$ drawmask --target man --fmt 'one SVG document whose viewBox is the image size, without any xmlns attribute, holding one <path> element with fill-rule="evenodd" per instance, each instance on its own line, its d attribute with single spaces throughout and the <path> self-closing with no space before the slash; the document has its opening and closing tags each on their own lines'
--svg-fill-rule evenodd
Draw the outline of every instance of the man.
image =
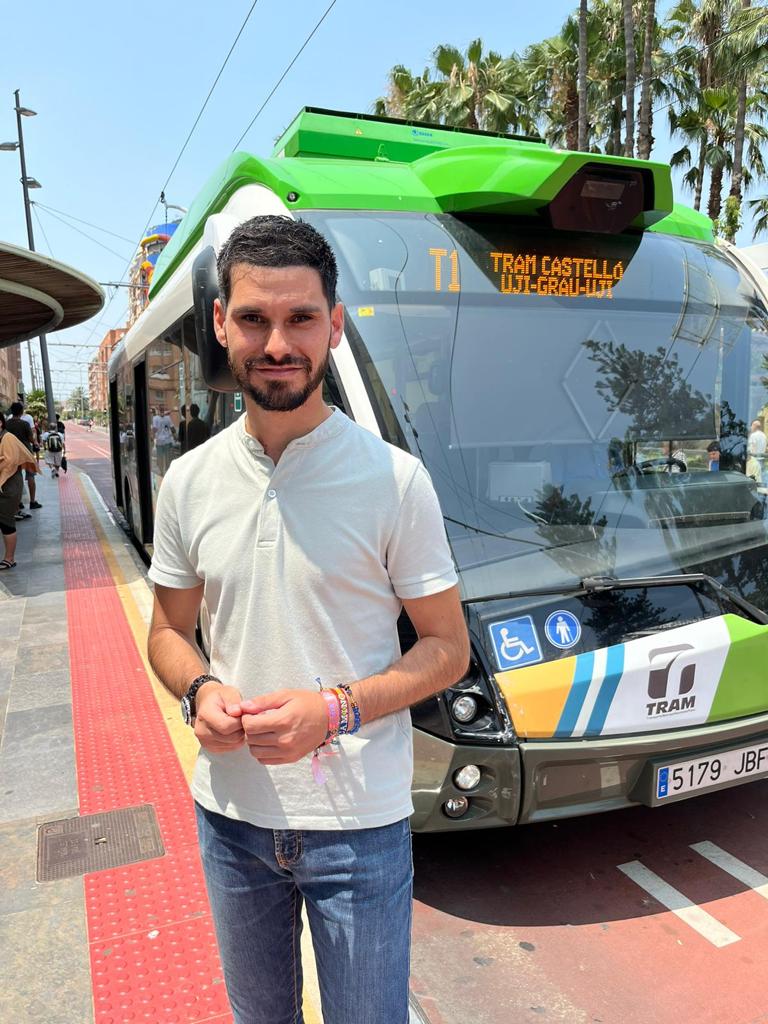
<svg viewBox="0 0 768 1024">
<path fill-rule="evenodd" d="M 767 439 L 760 420 L 756 419 L 752 422 L 748 442 L 748 457 L 746 471 L 746 475 L 754 478 L 758 483 L 762 483 L 767 443 Z"/>
<path fill-rule="evenodd" d="M 177 430 L 177 439 L 179 443 L 181 453 L 184 454 L 187 450 L 186 423 L 186 405 L 182 404 L 180 408 L 180 415 L 179 424 Z"/>
<path fill-rule="evenodd" d="M 160 405 L 159 414 L 152 417 L 152 431 L 156 450 L 158 473 L 163 476 L 167 471 L 171 461 L 171 449 L 174 438 L 174 429 L 172 419 L 167 413 L 164 405 Z"/>
<path fill-rule="evenodd" d="M 187 448 L 190 450 L 204 443 L 210 436 L 210 431 L 207 423 L 200 419 L 200 407 L 193 402 L 190 406 L 190 421 L 187 427 Z"/>
<path fill-rule="evenodd" d="M 6 430 L 18 438 L 25 447 L 34 455 L 35 436 L 33 428 L 23 414 L 24 410 L 23 404 L 19 401 L 12 403 L 10 409 L 11 414 L 6 420 Z M 29 508 L 35 510 L 42 508 L 42 504 L 36 501 L 36 486 L 35 473 L 27 467 L 25 474 L 30 499 Z M 16 519 L 29 519 L 31 514 L 23 512 L 23 503 L 21 503 Z"/>
<path fill-rule="evenodd" d="M 468 639 L 439 506 L 425 469 L 414 457 L 383 442 L 322 401 L 322 384 L 331 350 L 341 343 L 344 311 L 335 298 L 337 266 L 326 240 L 307 224 L 277 217 L 257 217 L 236 228 L 218 256 L 220 299 L 214 305 L 215 330 L 246 403 L 244 417 L 172 465 L 159 492 L 151 576 L 157 586 L 148 652 L 155 672 L 184 708 L 201 746 L 193 782 L 201 850 L 235 1024 L 302 1024 L 299 938 L 304 900 L 312 930 L 326 1024 L 407 1024 L 412 877 L 409 822 L 412 755 L 408 706 L 456 682 L 467 669 Z M 210 671 L 195 644 L 195 626 L 203 598 L 210 622 Z M 396 622 L 404 606 L 420 638 L 401 658 Z"/>
<path fill-rule="evenodd" d="M 58 432 L 56 422 L 51 422 L 48 429 L 42 436 L 43 447 L 45 452 L 45 463 L 51 470 L 51 474 L 52 478 L 59 478 L 59 472 L 62 467 L 65 454 L 65 446 L 63 437 Z"/>
<path fill-rule="evenodd" d="M 61 419 L 60 414 L 56 413 L 56 425 L 57 431 L 63 438 L 65 435 L 65 423 Z"/>
</svg>

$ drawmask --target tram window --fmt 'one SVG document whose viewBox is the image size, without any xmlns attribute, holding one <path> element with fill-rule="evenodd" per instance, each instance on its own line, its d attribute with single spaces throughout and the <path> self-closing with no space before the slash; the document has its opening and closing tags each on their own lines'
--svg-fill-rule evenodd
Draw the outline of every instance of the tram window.
<svg viewBox="0 0 768 1024">
<path fill-rule="evenodd" d="M 183 403 L 179 400 L 185 389 L 185 362 L 186 350 L 182 354 L 181 337 L 181 324 L 177 323 L 164 332 L 149 345 L 147 351 L 147 374 L 148 436 L 150 441 L 152 493 L 153 507 L 156 502 L 159 486 L 172 460 L 182 454 L 179 439 L 180 410 Z"/>
</svg>

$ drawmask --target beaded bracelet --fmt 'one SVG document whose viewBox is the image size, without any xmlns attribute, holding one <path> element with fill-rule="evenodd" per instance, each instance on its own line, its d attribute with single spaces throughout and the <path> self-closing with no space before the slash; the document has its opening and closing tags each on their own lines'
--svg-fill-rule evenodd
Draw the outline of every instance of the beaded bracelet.
<svg viewBox="0 0 768 1024">
<path fill-rule="evenodd" d="M 361 717 L 358 703 L 353 694 L 349 685 L 342 685 L 340 688 L 347 697 L 353 713 L 353 724 L 352 728 L 348 728 L 347 733 L 350 734 L 356 733 L 361 727 Z"/>
<path fill-rule="evenodd" d="M 340 710 L 340 717 L 338 735 L 346 735 L 349 730 L 350 708 L 348 699 L 346 693 L 340 688 L 335 688 L 333 691 L 338 698 Z"/>
</svg>

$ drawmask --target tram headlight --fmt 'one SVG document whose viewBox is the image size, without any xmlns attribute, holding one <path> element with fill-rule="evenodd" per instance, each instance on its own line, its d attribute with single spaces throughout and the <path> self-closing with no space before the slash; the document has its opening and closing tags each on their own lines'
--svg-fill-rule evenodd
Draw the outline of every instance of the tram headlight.
<svg viewBox="0 0 768 1024">
<path fill-rule="evenodd" d="M 477 765 L 469 764 L 457 770 L 453 776 L 453 781 L 457 788 L 463 790 L 467 791 L 475 789 L 481 780 L 482 775 L 481 770 Z"/>
<path fill-rule="evenodd" d="M 465 694 L 456 698 L 451 705 L 451 711 L 453 716 L 458 722 L 463 724 L 471 722 L 477 716 L 478 706 L 477 699 L 471 694 Z"/>
<path fill-rule="evenodd" d="M 501 698 L 483 664 L 479 651 L 473 649 L 468 671 L 462 679 L 436 696 L 411 707 L 412 723 L 416 729 L 445 738 L 453 742 L 496 745 L 502 737 L 507 738 L 507 721 Z"/>
<path fill-rule="evenodd" d="M 465 814 L 469 806 L 469 801 L 467 797 L 463 796 L 456 796 L 450 798 L 444 803 L 443 808 L 444 813 L 450 818 L 460 818 Z"/>
</svg>

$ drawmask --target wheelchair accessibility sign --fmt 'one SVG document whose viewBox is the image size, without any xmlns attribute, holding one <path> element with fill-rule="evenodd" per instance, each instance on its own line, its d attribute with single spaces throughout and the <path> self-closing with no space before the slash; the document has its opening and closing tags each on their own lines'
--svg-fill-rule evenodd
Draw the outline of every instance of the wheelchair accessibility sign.
<svg viewBox="0 0 768 1024">
<path fill-rule="evenodd" d="M 526 666 L 542 661 L 543 657 L 537 634 L 531 616 L 528 615 L 491 624 L 489 630 L 499 668 L 503 670 Z"/>
</svg>

